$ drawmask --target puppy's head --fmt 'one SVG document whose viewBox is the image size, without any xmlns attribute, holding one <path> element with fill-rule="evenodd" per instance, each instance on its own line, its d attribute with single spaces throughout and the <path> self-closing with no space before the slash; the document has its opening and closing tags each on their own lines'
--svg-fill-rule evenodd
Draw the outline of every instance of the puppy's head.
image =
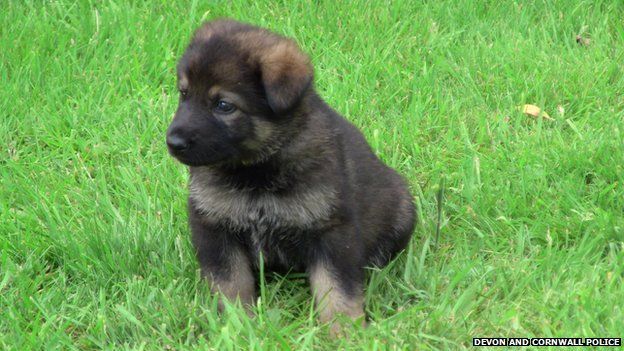
<svg viewBox="0 0 624 351">
<path fill-rule="evenodd" d="M 305 95 L 312 88 L 313 70 L 308 57 L 291 40 L 259 28 L 228 20 L 217 20 L 206 24 L 196 31 L 195 35 L 178 65 L 178 87 L 180 91 L 179 107 L 167 132 L 167 143 L 170 153 L 183 163 L 192 166 L 214 165 L 222 163 L 235 164 L 251 164 L 265 159 L 279 149 L 298 114 L 294 113 Z"/>
</svg>

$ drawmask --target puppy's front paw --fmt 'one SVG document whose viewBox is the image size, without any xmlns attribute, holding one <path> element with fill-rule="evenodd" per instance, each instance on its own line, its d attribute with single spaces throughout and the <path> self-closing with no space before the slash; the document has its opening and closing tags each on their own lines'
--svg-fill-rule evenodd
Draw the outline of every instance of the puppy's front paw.
<svg viewBox="0 0 624 351">
<path fill-rule="evenodd" d="M 365 319 L 365 316 L 363 315 L 355 319 L 351 317 L 348 319 L 343 316 L 344 315 L 339 315 L 336 319 L 332 320 L 329 325 L 329 333 L 332 338 L 348 337 L 350 333 L 349 332 L 358 327 L 365 328 L 369 325 L 368 324 Z"/>
<path fill-rule="evenodd" d="M 330 323 L 330 335 L 334 337 L 341 335 L 344 329 L 342 324 L 357 321 L 363 325 L 361 326 L 366 326 L 364 310 L 363 309 L 364 301 L 361 289 L 345 289 L 342 280 L 338 279 L 334 273 L 326 265 L 320 264 L 313 267 L 310 272 L 310 282 L 319 314 L 320 323 Z"/>
</svg>

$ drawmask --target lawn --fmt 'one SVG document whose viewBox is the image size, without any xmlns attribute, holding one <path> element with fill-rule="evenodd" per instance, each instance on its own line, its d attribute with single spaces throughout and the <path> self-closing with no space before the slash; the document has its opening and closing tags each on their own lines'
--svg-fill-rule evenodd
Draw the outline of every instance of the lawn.
<svg viewBox="0 0 624 351">
<path fill-rule="evenodd" d="M 0 8 L 0 349 L 130 349 L 134 350 L 189 349 L 319 349 L 470 349 L 473 337 L 624 337 L 624 1 L 397 1 L 393 2 L 263 1 L 252 3 L 241 1 L 4 1 Z M 220 316 L 200 276 L 191 246 L 186 214 L 187 170 L 167 154 L 163 136 L 178 103 L 174 68 L 193 30 L 204 20 L 224 16 L 261 25 L 295 38 L 314 61 L 317 91 L 334 107 L 361 128 L 380 158 L 405 175 L 417 200 L 419 222 L 408 250 L 388 267 L 371 272 L 366 294 L 369 328 L 353 328 L 347 338 L 330 339 L 327 327 L 316 323 L 305 276 L 266 276 L 254 319 L 232 305 Z M 541 107 L 552 119 L 522 113 L 525 103 Z"/>
</svg>

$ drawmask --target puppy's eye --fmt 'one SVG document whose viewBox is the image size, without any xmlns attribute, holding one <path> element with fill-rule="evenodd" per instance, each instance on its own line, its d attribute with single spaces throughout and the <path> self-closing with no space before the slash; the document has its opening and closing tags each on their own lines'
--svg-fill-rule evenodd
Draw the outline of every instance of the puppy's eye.
<svg viewBox="0 0 624 351">
<path fill-rule="evenodd" d="M 219 100 L 215 105 L 213 109 L 215 113 L 225 114 L 229 114 L 235 111 L 237 109 L 234 105 L 223 100 Z"/>
<path fill-rule="evenodd" d="M 188 94 L 188 90 L 186 89 L 179 89 L 180 94 L 182 97 L 186 97 Z"/>
</svg>

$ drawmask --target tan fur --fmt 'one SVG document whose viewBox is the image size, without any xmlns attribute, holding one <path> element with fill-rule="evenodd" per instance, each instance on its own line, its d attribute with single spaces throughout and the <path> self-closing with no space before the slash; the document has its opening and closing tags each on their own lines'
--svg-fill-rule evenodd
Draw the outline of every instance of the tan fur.
<svg viewBox="0 0 624 351">
<path fill-rule="evenodd" d="M 286 75 L 290 79 L 294 81 L 301 81 L 306 79 L 314 73 L 309 59 L 298 47 L 295 43 L 290 40 L 284 39 L 264 51 L 261 55 L 260 61 L 262 66 L 263 78 L 269 85 L 277 83 Z"/>
<path fill-rule="evenodd" d="M 261 68 L 262 77 L 269 101 L 280 107 L 287 107 L 309 85 L 313 78 L 313 67 L 309 58 L 298 46 L 293 40 L 280 36 L 264 30 L 257 30 L 248 32 L 236 33 L 233 37 L 244 51 L 251 53 L 250 57 L 251 63 L 258 62 Z"/>
<path fill-rule="evenodd" d="M 217 97 L 235 105 L 238 109 L 247 110 L 248 106 L 244 98 L 238 94 L 234 92 L 225 89 L 219 85 L 213 85 L 208 91 L 208 98 L 216 101 Z"/>
<path fill-rule="evenodd" d="M 251 271 L 249 260 L 246 255 L 241 252 L 234 252 L 230 258 L 229 264 L 231 268 L 231 272 L 226 280 L 211 276 L 207 277 L 210 283 L 213 292 L 217 292 L 230 301 L 233 302 L 239 299 L 243 305 L 250 306 L 254 304 L 255 288 L 255 283 L 253 275 Z M 222 309 L 222 303 L 220 300 L 220 309 Z"/>
<path fill-rule="evenodd" d="M 254 150 L 260 150 L 267 147 L 266 146 L 274 135 L 275 131 L 272 123 L 259 118 L 253 118 L 252 121 L 254 128 L 255 138 L 244 141 L 244 146 L 248 148 Z M 273 143 L 274 147 L 272 149 L 278 149 L 280 145 L 277 143 Z M 270 154 L 272 154 L 272 150 L 271 150 Z"/>
<path fill-rule="evenodd" d="M 221 20 L 215 20 L 205 24 L 195 31 L 193 38 L 193 41 L 207 41 L 211 39 L 215 34 L 224 34 L 233 28 L 232 27 L 236 25 L 233 21 L 223 19 Z"/>
<path fill-rule="evenodd" d="M 201 27 L 196 31 L 194 36 L 194 40 L 208 41 L 212 36 L 214 32 L 212 26 L 211 26 L 206 25 Z"/>
<path fill-rule="evenodd" d="M 242 49 L 246 51 L 251 53 L 255 53 L 255 59 L 272 47 L 279 41 L 279 38 L 274 34 L 268 32 L 264 30 L 257 30 L 255 31 L 250 31 L 238 33 L 234 34 L 232 37 L 238 44 Z"/>
<path fill-rule="evenodd" d="M 212 99 L 219 94 L 222 89 L 219 85 L 213 85 L 208 91 L 208 96 Z"/>
<path fill-rule="evenodd" d="M 274 131 L 273 123 L 259 118 L 254 118 L 252 121 L 254 125 L 255 131 L 255 135 L 258 142 L 262 144 L 266 143 L 270 138 Z"/>
<path fill-rule="evenodd" d="M 309 58 L 298 46 L 293 40 L 281 37 L 267 31 L 254 31 L 235 34 L 233 38 L 239 43 L 240 47 L 249 52 L 255 53 L 254 59 L 258 60 L 263 68 L 263 79 L 267 80 L 272 83 L 276 80 L 281 78 L 282 74 L 287 74 L 294 79 L 304 79 L 313 74 L 313 68 Z"/>
<path fill-rule="evenodd" d="M 209 168 L 196 171 L 191 180 L 190 196 L 196 203 L 199 210 L 210 218 L 215 220 L 228 222 L 233 228 L 252 228 L 261 216 L 273 221 L 276 226 L 309 227 L 318 222 L 329 218 L 332 211 L 332 206 L 336 200 L 334 189 L 321 185 L 312 188 L 302 189 L 287 197 L 266 193 L 259 197 L 255 197 L 250 193 L 243 191 L 231 191 L 220 186 L 210 186 L 213 176 Z"/>
<path fill-rule="evenodd" d="M 184 74 L 182 74 L 179 78 L 178 82 L 178 86 L 179 90 L 187 90 L 189 87 L 189 82 L 188 77 Z"/>
<path fill-rule="evenodd" d="M 339 313 L 354 320 L 361 319 L 364 324 L 363 295 L 351 296 L 347 295 L 338 288 L 339 284 L 329 270 L 323 265 L 317 265 L 310 270 L 310 282 L 319 314 L 319 318 L 322 323 L 331 322 Z M 340 325 L 332 322 L 331 329 L 332 334 L 340 333 Z"/>
</svg>

